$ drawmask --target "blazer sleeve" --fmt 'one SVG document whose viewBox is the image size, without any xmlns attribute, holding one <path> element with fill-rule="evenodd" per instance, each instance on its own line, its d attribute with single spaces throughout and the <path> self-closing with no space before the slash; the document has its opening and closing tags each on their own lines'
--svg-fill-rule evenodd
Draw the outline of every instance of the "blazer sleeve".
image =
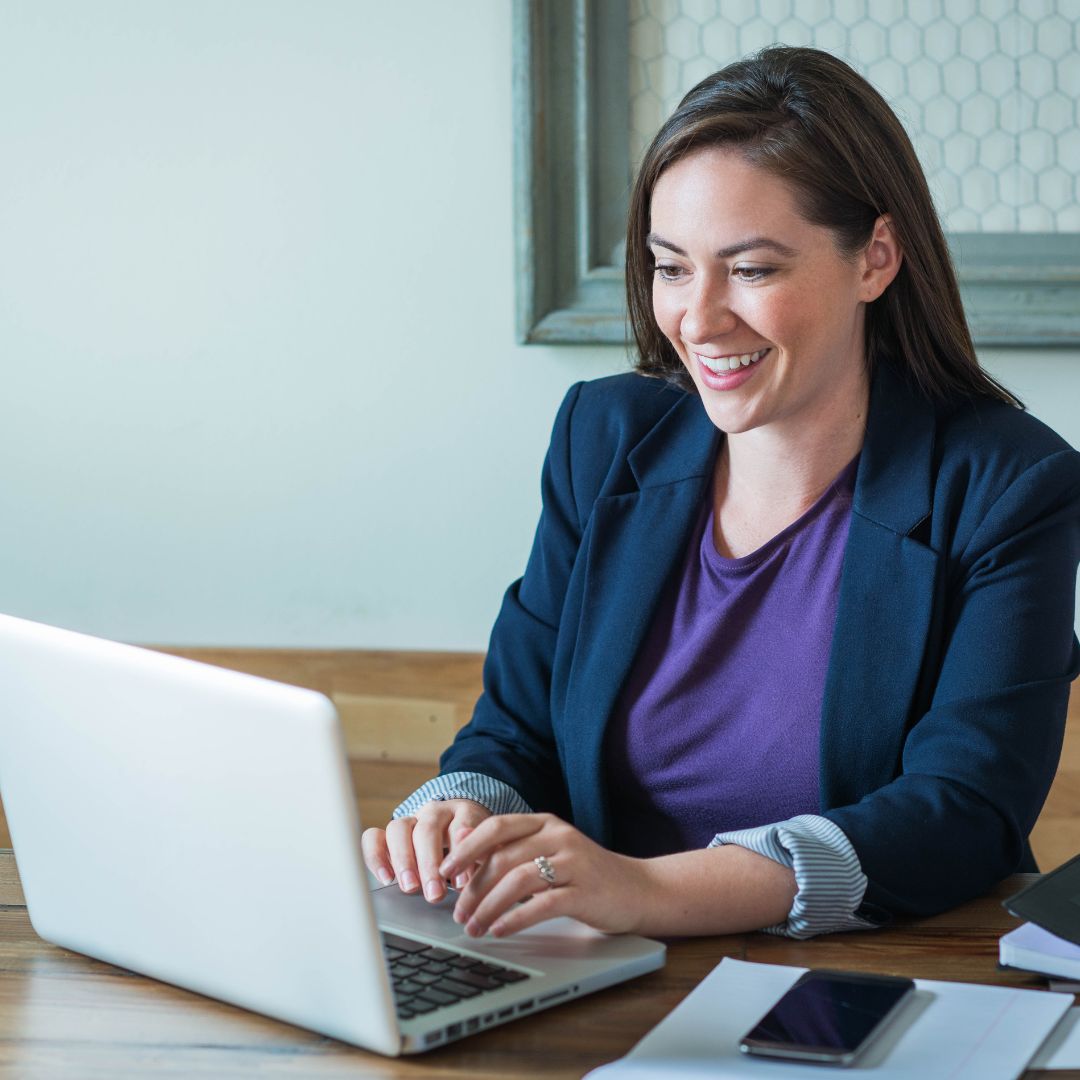
<svg viewBox="0 0 1080 1080">
<path fill-rule="evenodd" d="M 904 741 L 900 775 L 854 804 L 824 811 L 850 839 L 869 882 L 859 914 L 883 922 L 893 913 L 929 914 L 968 900 L 1017 870 L 1030 868 L 1027 841 L 1054 777 L 1061 749 L 1071 680 L 1080 672 L 1080 653 L 1073 630 L 1076 567 L 1080 556 L 1080 454 L 1064 449 L 1026 467 L 982 513 L 961 550 L 950 554 L 942 584 L 943 635 L 933 654 L 928 705 L 911 726 Z"/>
<path fill-rule="evenodd" d="M 571 427 L 582 384 L 571 387 L 558 412 L 542 472 L 542 511 L 524 575 L 507 589 L 491 635 L 483 672 L 483 690 L 471 719 L 440 759 L 440 773 L 471 772 L 494 778 L 509 786 L 534 810 L 551 812 L 570 819 L 570 804 L 552 730 L 550 697 L 553 664 L 565 594 L 581 540 L 582 526 L 574 496 L 571 469 Z"/>
</svg>

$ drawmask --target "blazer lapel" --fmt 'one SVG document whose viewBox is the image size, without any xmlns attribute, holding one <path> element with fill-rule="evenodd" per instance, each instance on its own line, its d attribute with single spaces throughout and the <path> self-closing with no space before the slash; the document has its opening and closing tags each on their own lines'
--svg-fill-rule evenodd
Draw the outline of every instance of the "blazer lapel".
<svg viewBox="0 0 1080 1080">
<path fill-rule="evenodd" d="M 850 804 L 895 775 L 932 623 L 938 555 L 919 539 L 931 509 L 934 410 L 882 362 L 874 378 L 867 435 L 861 455 L 822 709 L 821 732 L 821 807 Z M 611 841 L 602 750 L 607 722 L 665 588 L 685 554 L 691 530 L 707 497 L 719 436 L 696 395 L 686 395 L 628 457 L 638 489 L 598 499 L 588 535 L 580 620 L 564 707 L 563 760 L 576 825 L 601 844 Z"/>
<path fill-rule="evenodd" d="M 880 364 L 874 380 L 867 434 L 860 460 L 823 701 L 821 728 L 821 802 L 823 810 L 853 803 L 897 774 L 910 712 L 917 690 L 933 614 L 939 556 L 916 536 L 929 535 L 928 523 L 932 502 L 932 463 L 935 422 L 933 406 L 916 396 L 885 364 Z"/>
<path fill-rule="evenodd" d="M 588 542 L 581 615 L 565 708 L 567 754 L 564 763 L 576 825 L 600 843 L 608 843 L 610 831 L 602 753 L 606 725 L 668 581 L 680 563 L 709 487 L 719 436 L 696 395 L 688 395 L 677 403 L 628 458 L 639 489 L 601 498 L 596 503 Z"/>
</svg>

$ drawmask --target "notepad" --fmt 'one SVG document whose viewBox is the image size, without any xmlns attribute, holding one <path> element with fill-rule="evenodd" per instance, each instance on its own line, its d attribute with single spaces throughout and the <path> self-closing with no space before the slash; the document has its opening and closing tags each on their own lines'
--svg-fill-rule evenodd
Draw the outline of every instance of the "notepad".
<svg viewBox="0 0 1080 1080">
<path fill-rule="evenodd" d="M 1002 936 L 999 942 L 999 960 L 1003 965 L 1046 974 L 1080 979 L 1080 947 L 1053 934 L 1034 923 L 1029 922 Z"/>
<path fill-rule="evenodd" d="M 916 979 L 916 992 L 895 1023 L 869 1050 L 856 1069 L 750 1059 L 739 1052 L 738 1041 L 806 969 L 744 962 L 726 958 L 670 1015 L 640 1041 L 626 1057 L 590 1072 L 589 1080 L 711 1080 L 747 1077 L 753 1080 L 852 1079 L 853 1074 L 872 1069 L 875 1080 L 1013 1080 L 1023 1072 L 1029 1061 L 1073 1003 L 1073 996 L 1042 991 Z"/>
</svg>

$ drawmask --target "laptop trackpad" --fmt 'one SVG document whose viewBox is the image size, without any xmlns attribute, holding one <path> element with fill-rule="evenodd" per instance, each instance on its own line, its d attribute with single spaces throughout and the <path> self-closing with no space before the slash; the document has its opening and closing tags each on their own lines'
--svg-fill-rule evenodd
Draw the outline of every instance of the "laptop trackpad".
<svg viewBox="0 0 1080 1080">
<path fill-rule="evenodd" d="M 607 951 L 605 947 L 611 941 L 610 937 L 572 918 L 562 917 L 551 919 L 501 940 L 492 937 L 470 938 L 451 917 L 457 894 L 452 892 L 441 902 L 431 905 L 418 894 L 407 895 L 392 885 L 373 890 L 372 895 L 377 922 L 380 926 L 443 941 L 455 947 L 496 957 L 503 956 L 510 963 L 533 963 L 542 968 L 553 958 L 583 960 Z"/>
</svg>

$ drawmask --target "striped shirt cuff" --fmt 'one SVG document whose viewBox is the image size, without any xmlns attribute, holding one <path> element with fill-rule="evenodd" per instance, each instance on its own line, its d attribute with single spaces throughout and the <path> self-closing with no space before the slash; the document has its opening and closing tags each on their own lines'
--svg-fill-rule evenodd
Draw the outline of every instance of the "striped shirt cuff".
<svg viewBox="0 0 1080 1080">
<path fill-rule="evenodd" d="M 867 880 L 852 845 L 842 830 L 829 819 L 816 815 L 801 815 L 783 822 L 720 834 L 714 838 L 708 847 L 736 844 L 794 869 L 798 891 L 786 923 L 767 928 L 765 932 L 804 940 L 823 933 L 868 929 L 878 925 L 856 915 L 867 886 Z"/>
<path fill-rule="evenodd" d="M 424 784 L 401 803 L 393 812 L 394 819 L 412 815 L 422 806 L 431 801 L 445 801 L 453 799 L 466 799 L 476 802 L 495 815 L 513 813 L 532 813 L 531 808 L 512 787 L 497 779 L 481 774 L 469 772 L 454 772 L 436 777 Z"/>
</svg>

